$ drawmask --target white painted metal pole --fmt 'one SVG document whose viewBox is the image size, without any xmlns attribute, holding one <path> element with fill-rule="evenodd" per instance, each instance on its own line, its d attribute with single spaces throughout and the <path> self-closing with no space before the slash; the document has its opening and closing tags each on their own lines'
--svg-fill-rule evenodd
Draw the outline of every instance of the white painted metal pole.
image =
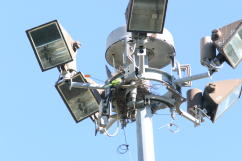
<svg viewBox="0 0 242 161">
<path fill-rule="evenodd" d="M 138 161 L 155 161 L 154 141 L 153 137 L 153 133 L 152 114 L 151 109 L 148 105 L 147 107 L 139 109 L 137 109 L 136 123 L 137 129 L 137 145 L 138 157 Z"/>
</svg>

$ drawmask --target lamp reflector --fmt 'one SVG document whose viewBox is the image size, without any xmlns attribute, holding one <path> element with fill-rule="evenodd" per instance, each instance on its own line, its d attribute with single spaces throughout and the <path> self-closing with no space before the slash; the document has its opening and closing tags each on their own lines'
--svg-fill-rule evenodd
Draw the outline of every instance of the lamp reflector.
<svg viewBox="0 0 242 161">
<path fill-rule="evenodd" d="M 237 79 L 233 80 L 228 80 L 215 82 L 208 85 L 206 87 L 203 94 L 203 106 L 207 111 L 208 116 L 210 116 L 211 121 L 214 122 L 229 108 L 235 103 L 238 101 L 241 96 L 242 86 L 242 79 Z"/>
<path fill-rule="evenodd" d="M 69 41 L 69 37 L 64 30 L 59 24 L 56 20 L 50 22 L 26 31 L 28 37 L 36 56 L 42 70 L 43 71 L 65 64 L 73 60 L 72 58 L 72 54 L 71 53 L 73 49 L 66 43 L 73 43 Z"/>
<path fill-rule="evenodd" d="M 99 111 L 99 104 L 101 100 L 100 94 L 99 94 L 97 90 L 93 90 L 81 88 L 71 88 L 70 90 L 70 86 L 68 82 L 63 81 L 63 82 L 58 83 L 56 84 L 56 88 L 58 92 L 62 98 L 76 122 L 77 123 L 88 117 L 89 117 Z M 73 82 L 88 83 L 90 83 L 83 77 L 85 76 L 81 73 L 77 73 L 72 79 Z"/>
<path fill-rule="evenodd" d="M 154 33 L 162 33 L 164 25 L 166 12 L 168 0 L 131 0 L 126 11 L 127 27 L 127 31 L 130 32 L 135 32 Z"/>
</svg>

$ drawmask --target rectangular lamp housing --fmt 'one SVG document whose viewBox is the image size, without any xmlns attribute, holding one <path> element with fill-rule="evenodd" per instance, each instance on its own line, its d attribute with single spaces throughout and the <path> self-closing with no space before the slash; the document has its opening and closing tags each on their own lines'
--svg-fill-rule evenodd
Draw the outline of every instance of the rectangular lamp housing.
<svg viewBox="0 0 242 161">
<path fill-rule="evenodd" d="M 71 91 L 70 88 L 70 84 L 64 81 L 56 84 L 56 88 L 58 92 L 62 98 L 71 114 L 76 122 L 77 123 L 88 117 L 89 117 L 98 112 L 101 99 L 101 97 L 97 90 L 84 89 L 80 88 L 71 88 Z M 73 82 L 88 83 L 89 83 L 84 77 L 82 73 L 77 73 L 72 79 Z"/>
<path fill-rule="evenodd" d="M 203 94 L 203 106 L 207 111 L 208 116 L 210 116 L 211 121 L 214 122 L 227 110 L 237 102 L 241 96 L 242 84 L 242 79 L 236 79 L 234 80 L 228 80 L 211 83 L 207 86 L 206 87 Z"/>
<path fill-rule="evenodd" d="M 59 21 L 55 20 L 50 22 L 28 30 L 26 32 L 33 49 L 40 66 L 42 71 L 45 71 L 55 67 L 57 67 L 72 61 L 73 60 L 72 56 L 74 52 L 72 48 L 72 43 L 73 41 L 71 37 L 58 22 Z"/>
<path fill-rule="evenodd" d="M 131 0 L 128 6 L 126 11 L 127 29 L 128 32 L 133 32 L 152 33 L 162 33 L 164 25 L 166 12 L 168 0 Z"/>
<path fill-rule="evenodd" d="M 214 41 L 213 39 L 215 45 L 218 50 L 226 59 L 226 61 L 231 67 L 236 68 L 240 63 L 242 59 L 242 20 L 240 20 L 235 22 L 218 29 L 218 39 L 217 37 Z"/>
</svg>

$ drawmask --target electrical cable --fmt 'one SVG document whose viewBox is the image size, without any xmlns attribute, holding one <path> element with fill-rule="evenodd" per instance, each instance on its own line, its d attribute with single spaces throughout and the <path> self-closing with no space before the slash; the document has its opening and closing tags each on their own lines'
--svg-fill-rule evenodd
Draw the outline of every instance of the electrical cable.
<svg viewBox="0 0 242 161">
<path fill-rule="evenodd" d="M 57 81 L 56 82 L 57 85 L 63 78 L 63 76 L 64 75 L 60 74 Z"/>
<path fill-rule="evenodd" d="M 125 144 L 122 144 L 118 146 L 117 151 L 119 154 L 124 154 L 128 152 L 129 148 L 129 146 L 127 142 L 127 137 L 126 136 L 125 129 L 123 129 L 124 135 Z"/>
<path fill-rule="evenodd" d="M 117 136 L 120 130 L 120 125 L 118 120 L 117 122 L 117 127 L 114 133 L 112 134 L 110 134 L 106 128 L 104 128 L 104 132 L 107 136 L 112 137 Z"/>
<path fill-rule="evenodd" d="M 129 145 L 127 141 L 127 136 L 124 128 L 123 130 L 124 137 L 125 141 L 125 144 L 122 144 L 118 146 L 117 151 L 119 154 L 127 154 L 125 153 L 129 152 L 129 157 L 130 161 L 132 161 L 132 156 L 131 152 L 129 148 Z"/>
<path fill-rule="evenodd" d="M 118 146 L 117 150 L 119 154 L 123 154 L 127 153 L 129 149 L 129 145 L 127 144 L 122 144 Z"/>
<path fill-rule="evenodd" d="M 105 81 L 99 79 L 92 76 L 91 77 L 92 79 L 97 81 L 100 82 L 105 83 Z"/>
<path fill-rule="evenodd" d="M 106 128 L 104 128 L 104 133 L 109 137 L 113 137 L 117 136 L 120 130 L 120 128 L 118 126 L 113 134 L 110 134 Z"/>
</svg>

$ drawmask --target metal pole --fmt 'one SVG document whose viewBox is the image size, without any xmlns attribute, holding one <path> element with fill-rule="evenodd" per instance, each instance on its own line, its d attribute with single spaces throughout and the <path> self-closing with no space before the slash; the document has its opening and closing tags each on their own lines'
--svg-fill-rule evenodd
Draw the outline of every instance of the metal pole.
<svg viewBox="0 0 242 161">
<path fill-rule="evenodd" d="M 138 161 L 155 161 L 154 143 L 153 134 L 153 133 L 152 114 L 151 109 L 149 106 L 145 106 L 147 107 L 141 109 L 137 109 L 136 121 L 136 125 L 137 129 L 136 128 L 137 136 L 137 143 L 138 157 Z"/>
</svg>

